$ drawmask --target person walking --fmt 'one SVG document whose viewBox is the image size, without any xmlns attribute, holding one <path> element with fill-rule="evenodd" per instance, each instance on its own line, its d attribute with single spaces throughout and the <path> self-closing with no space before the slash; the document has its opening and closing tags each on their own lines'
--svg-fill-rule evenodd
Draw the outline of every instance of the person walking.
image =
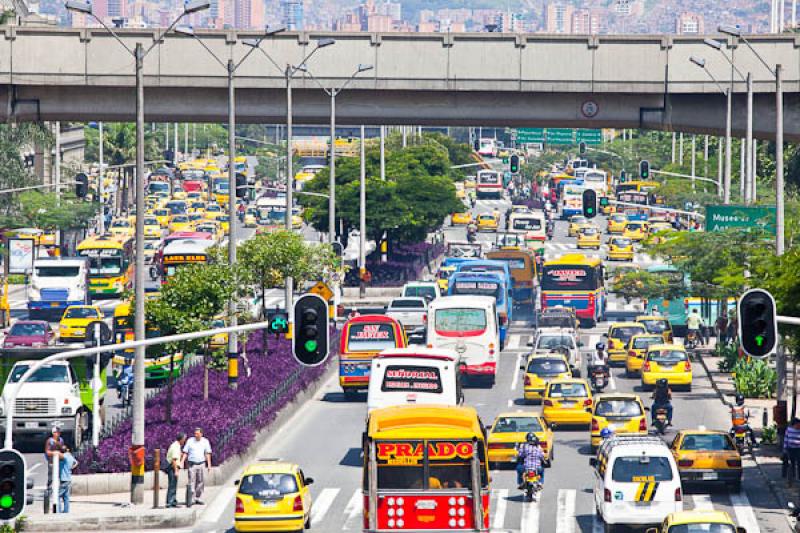
<svg viewBox="0 0 800 533">
<path fill-rule="evenodd" d="M 795 478 L 799 477 L 800 461 L 800 418 L 796 417 L 792 419 L 791 425 L 785 431 L 783 442 L 783 451 L 788 460 L 789 466 L 787 485 L 792 486 Z"/>
<path fill-rule="evenodd" d="M 728 327 L 728 321 L 727 317 L 725 313 L 720 313 L 716 320 L 715 327 L 716 332 L 717 336 L 717 341 L 720 346 L 724 346 L 727 342 L 726 335 Z"/>
<path fill-rule="evenodd" d="M 59 474 L 60 482 L 58 500 L 58 509 L 59 513 L 69 513 L 70 507 L 72 472 L 77 466 L 77 461 L 67 446 L 61 447 L 61 458 Z"/>
<path fill-rule="evenodd" d="M 47 487 L 45 493 L 45 500 L 52 502 L 53 494 L 53 470 L 52 465 L 54 456 L 61 458 L 61 450 L 65 443 L 61 435 L 60 425 L 53 424 L 51 431 L 51 436 L 47 438 L 44 449 L 46 469 L 48 478 L 47 481 Z"/>
<path fill-rule="evenodd" d="M 166 500 L 166 508 L 177 508 L 177 490 L 178 476 L 182 460 L 182 449 L 186 442 L 186 434 L 181 432 L 176 436 L 176 440 L 172 443 L 168 449 L 166 456 L 167 465 L 166 469 L 168 478 L 168 484 Z"/>
<path fill-rule="evenodd" d="M 194 437 L 186 441 L 182 450 L 182 462 L 185 464 L 188 460 L 188 466 L 186 466 L 188 474 L 189 487 L 187 506 L 194 504 L 204 505 L 202 498 L 204 490 L 204 478 L 206 469 L 211 469 L 211 460 L 212 450 L 209 441 L 203 435 L 202 428 L 196 428 L 194 432 Z"/>
</svg>

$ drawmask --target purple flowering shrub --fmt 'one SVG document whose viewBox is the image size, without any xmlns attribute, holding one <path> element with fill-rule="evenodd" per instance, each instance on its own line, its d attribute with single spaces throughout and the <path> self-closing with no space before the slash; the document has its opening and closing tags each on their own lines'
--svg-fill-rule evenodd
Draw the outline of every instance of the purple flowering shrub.
<svg viewBox="0 0 800 533">
<path fill-rule="evenodd" d="M 147 452 L 146 469 L 153 469 L 153 450 L 158 447 L 165 451 L 180 431 L 191 435 L 195 427 L 202 428 L 214 451 L 213 462 L 218 465 L 228 458 L 244 452 L 253 441 L 257 431 L 271 422 L 282 408 L 325 372 L 326 367 L 338 352 L 338 335 L 331 335 L 331 353 L 326 364 L 311 368 L 301 367 L 291 354 L 291 341 L 268 336 L 269 354 L 263 355 L 262 334 L 254 333 L 249 336 L 246 349 L 251 375 L 247 378 L 244 362 L 240 361 L 240 376 L 237 390 L 228 389 L 227 372 L 211 371 L 209 375 L 209 400 L 203 401 L 203 364 L 194 365 L 173 386 L 172 423 L 167 423 L 165 416 L 167 393 L 166 386 L 146 402 L 145 425 L 146 429 L 145 438 Z M 128 450 L 131 442 L 132 419 L 121 424 L 112 435 L 102 440 L 97 448 L 89 448 L 78 457 L 77 473 L 84 474 L 92 473 L 129 472 Z"/>
</svg>

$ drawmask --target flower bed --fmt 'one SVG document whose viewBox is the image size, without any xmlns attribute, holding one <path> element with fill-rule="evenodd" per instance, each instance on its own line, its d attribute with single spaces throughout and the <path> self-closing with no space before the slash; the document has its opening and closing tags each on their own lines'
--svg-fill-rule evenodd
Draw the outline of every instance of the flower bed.
<svg viewBox="0 0 800 533">
<path fill-rule="evenodd" d="M 369 286 L 390 287 L 400 287 L 410 280 L 420 279 L 421 273 L 428 261 L 432 261 L 446 250 L 443 243 L 434 244 L 426 242 L 412 244 L 399 244 L 390 252 L 387 262 L 381 262 L 381 254 L 377 251 L 367 257 L 367 270 L 372 274 L 372 280 Z M 345 279 L 345 286 L 359 286 L 358 269 L 350 269 Z"/>
<path fill-rule="evenodd" d="M 173 387 L 172 423 L 167 423 L 165 417 L 167 390 L 166 386 L 146 402 L 145 423 L 146 427 L 147 469 L 152 469 L 153 449 L 158 448 L 166 450 L 179 432 L 192 433 L 195 427 L 202 427 L 214 450 L 214 464 L 220 464 L 229 458 L 245 451 L 253 441 L 257 431 L 271 422 L 279 411 L 301 391 L 325 372 L 327 364 L 312 368 L 305 368 L 297 363 L 291 353 L 291 342 L 284 339 L 276 341 L 272 336 L 268 337 L 269 354 L 263 355 L 261 333 L 250 334 L 246 347 L 251 375 L 247 377 L 244 371 L 244 363 L 240 362 L 241 373 L 237 390 L 228 389 L 227 372 L 211 371 L 209 377 L 209 400 L 203 401 L 203 365 L 194 365 Z M 115 433 L 100 442 L 97 448 L 90 448 L 77 457 L 79 466 L 76 472 L 81 474 L 96 473 L 129 472 L 128 449 L 131 443 L 132 419 L 120 424 Z M 332 336 L 330 361 L 335 358 L 338 342 Z"/>
</svg>

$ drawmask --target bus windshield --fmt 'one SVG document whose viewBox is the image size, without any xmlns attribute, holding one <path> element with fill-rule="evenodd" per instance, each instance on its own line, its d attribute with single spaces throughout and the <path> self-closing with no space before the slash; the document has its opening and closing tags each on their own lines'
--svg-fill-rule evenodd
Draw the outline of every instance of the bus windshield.
<svg viewBox="0 0 800 533">
<path fill-rule="evenodd" d="M 394 326 L 390 323 L 376 323 L 372 324 L 362 323 L 358 323 L 349 325 L 347 336 L 347 352 L 377 352 L 396 347 L 396 340 Z"/>
<path fill-rule="evenodd" d="M 534 217 L 515 217 L 512 225 L 514 230 L 530 231 L 539 230 L 542 228 L 541 219 Z"/>
<path fill-rule="evenodd" d="M 599 288 L 600 281 L 594 268 L 586 265 L 545 265 L 543 271 L 541 286 L 542 290 L 585 290 L 590 291 Z"/>
<path fill-rule="evenodd" d="M 78 255 L 89 258 L 89 271 L 91 275 L 119 275 L 123 270 L 123 259 L 121 250 L 115 249 L 86 249 L 78 251 Z"/>
<path fill-rule="evenodd" d="M 461 489 L 471 489 L 471 463 L 474 443 L 462 441 L 441 441 L 403 440 L 402 442 L 394 441 L 380 441 L 376 443 L 378 480 L 378 488 L 385 489 L 436 490 Z M 485 463 L 483 443 L 479 441 L 478 455 L 481 463 Z M 483 487 L 487 482 L 485 469 L 481 468 Z M 427 478 L 424 476 L 427 464 Z"/>
<path fill-rule="evenodd" d="M 460 333 L 475 332 L 480 335 L 487 328 L 487 319 L 484 309 L 478 308 L 449 308 L 437 310 L 435 314 L 434 327 L 437 332 L 454 333 Z"/>
</svg>

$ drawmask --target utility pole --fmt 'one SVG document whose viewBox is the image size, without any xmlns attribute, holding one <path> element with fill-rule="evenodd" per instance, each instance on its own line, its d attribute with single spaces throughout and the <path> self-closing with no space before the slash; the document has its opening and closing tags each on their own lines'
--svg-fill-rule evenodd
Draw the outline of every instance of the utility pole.
<svg viewBox="0 0 800 533">
<path fill-rule="evenodd" d="M 750 181 L 751 189 L 750 197 L 753 204 L 757 201 L 757 147 L 758 143 L 757 139 L 753 139 L 752 148 L 751 160 L 752 176 Z"/>
<path fill-rule="evenodd" d="M 673 165 L 676 161 L 676 136 L 677 138 L 676 132 L 672 132 L 671 154 L 671 162 Z"/>
<path fill-rule="evenodd" d="M 721 192 L 720 196 L 724 198 L 729 196 L 729 191 L 725 187 L 724 183 L 723 154 L 727 157 L 727 152 L 725 149 L 723 142 L 723 138 L 719 136 L 718 141 L 718 152 L 717 156 L 718 162 L 718 188 Z"/>
<path fill-rule="evenodd" d="M 704 140 L 704 177 L 708 177 L 708 170 L 709 148 L 709 135 L 705 135 Z"/>
<path fill-rule="evenodd" d="M 238 193 L 235 167 L 236 144 L 235 137 L 236 122 L 235 117 L 235 75 L 236 66 L 232 58 L 227 60 L 228 90 L 228 158 L 229 200 L 228 212 L 229 220 L 228 245 L 228 258 L 229 264 L 233 269 L 237 261 L 237 231 L 238 221 L 236 206 Z M 234 390 L 238 388 L 238 335 L 235 331 L 228 334 L 228 387 Z M 230 326 L 238 326 L 236 300 L 232 296 L 228 301 L 228 317 Z M 289 308 L 287 303 L 287 313 Z"/>
<path fill-rule="evenodd" d="M 776 178 L 775 182 L 776 192 L 776 254 L 780 256 L 784 254 L 785 226 L 784 172 L 783 159 L 784 147 L 783 120 L 782 64 L 777 64 L 775 69 L 776 83 Z M 792 9 L 792 24 L 794 30 L 795 26 L 795 16 L 796 0 L 793 0 Z"/>
<path fill-rule="evenodd" d="M 385 126 L 380 126 L 380 176 L 382 181 L 385 181 Z"/>
<path fill-rule="evenodd" d="M 365 128 L 363 123 L 360 128 L 361 139 L 360 144 L 360 219 L 359 254 L 360 288 L 360 297 L 364 299 L 366 290 L 364 276 L 366 272 L 365 250 L 366 244 L 366 195 L 365 180 L 366 176 L 365 167 Z"/>
<path fill-rule="evenodd" d="M 178 124 L 177 122 L 173 124 L 173 165 L 177 167 L 178 155 L 178 150 L 179 146 L 178 139 L 179 139 L 178 134 Z"/>
<path fill-rule="evenodd" d="M 680 166 L 683 166 L 684 160 L 684 151 L 683 134 L 684 133 L 680 132 L 679 137 L 679 161 L 678 161 Z"/>
<path fill-rule="evenodd" d="M 98 186 L 98 192 L 100 207 L 100 214 L 98 224 L 98 234 L 102 236 L 105 232 L 105 213 L 104 190 L 104 134 L 103 123 L 101 120 L 98 124 L 99 134 L 99 141 L 98 145 L 99 151 L 99 163 Z"/>
<path fill-rule="evenodd" d="M 336 202 L 335 198 L 336 178 L 336 155 L 335 151 L 336 133 L 336 89 L 332 88 L 330 94 L 330 143 L 329 166 L 329 211 L 328 215 L 329 229 L 329 243 L 332 244 L 335 240 L 336 231 L 335 224 L 335 210 Z"/>
<path fill-rule="evenodd" d="M 54 152 L 52 170 L 53 168 L 53 181 L 55 185 L 56 199 L 60 203 L 61 196 L 62 194 L 60 186 L 61 180 L 61 153 L 60 122 L 56 121 L 54 124 Z"/>
<path fill-rule="evenodd" d="M 696 187 L 694 178 L 696 175 L 696 135 L 693 134 L 691 141 L 691 170 L 692 180 L 691 184 L 692 186 L 692 190 L 695 191 Z"/>
<path fill-rule="evenodd" d="M 744 200 L 745 204 L 750 204 L 752 201 L 751 193 L 752 189 L 753 170 L 752 163 L 753 162 L 752 155 L 753 137 L 752 133 L 753 121 L 753 94 L 752 75 L 749 71 L 746 78 L 747 92 L 747 122 L 746 145 L 743 151 L 745 162 L 745 195 Z"/>
<path fill-rule="evenodd" d="M 746 167 L 746 139 L 742 138 L 740 141 L 740 193 L 741 201 L 745 203 Z"/>
</svg>

